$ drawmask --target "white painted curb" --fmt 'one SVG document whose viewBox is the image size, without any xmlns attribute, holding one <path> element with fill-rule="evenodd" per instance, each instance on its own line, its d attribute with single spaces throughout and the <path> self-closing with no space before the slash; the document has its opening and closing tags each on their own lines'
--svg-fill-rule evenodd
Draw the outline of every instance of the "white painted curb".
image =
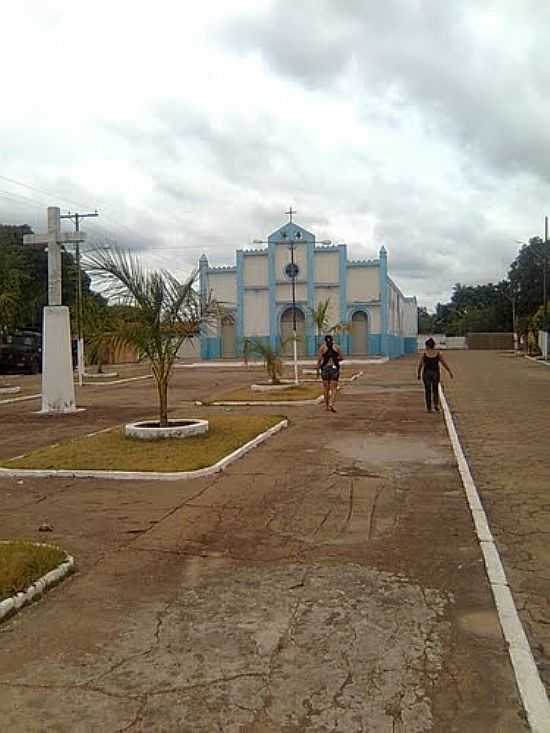
<svg viewBox="0 0 550 733">
<path fill-rule="evenodd" d="M 93 478 L 112 480 L 161 480 L 172 481 L 193 479 L 208 476 L 222 471 L 229 465 L 280 431 L 288 426 L 288 421 L 284 419 L 216 463 L 208 467 L 191 471 L 173 472 L 141 472 L 110 470 L 71 470 L 67 469 L 55 470 L 31 469 L 14 469 L 0 468 L 0 478 Z"/>
<path fill-rule="evenodd" d="M 525 709 L 531 730 L 535 733 L 550 733 L 550 704 L 516 608 L 495 541 L 493 537 L 476 487 L 460 442 L 441 384 L 439 389 L 446 425 L 462 479 L 483 557 L 489 582 L 494 598 L 503 634 L 507 643 L 510 658 L 523 705 Z"/>
<path fill-rule="evenodd" d="M 102 380 L 100 379 L 114 378 L 119 376 L 118 372 L 91 373 L 84 372 L 83 377 L 87 379 L 97 379 Z"/>
<path fill-rule="evenodd" d="M 20 386 L 8 386 L 6 387 L 0 387 L 0 395 L 6 394 L 8 395 L 13 394 L 17 394 L 22 391 Z"/>
<path fill-rule="evenodd" d="M 13 398 L 1 400 L 0 405 L 21 402 L 41 398 L 41 393 L 38 394 L 30 395 Z"/>
<path fill-rule="evenodd" d="M 276 400 L 252 401 L 229 401 L 206 403 L 213 406 L 301 406 L 317 404 L 321 403 L 324 398 L 322 394 L 318 398 L 311 400 L 305 400 L 283 401 Z M 206 404 L 198 401 L 194 404 L 198 406 Z"/>
<path fill-rule="evenodd" d="M 298 387 L 300 385 L 294 382 L 290 382 L 287 380 L 281 380 L 281 384 L 251 384 L 251 391 L 264 392 L 278 392 Z"/>
<path fill-rule="evenodd" d="M 128 383 L 152 378 L 151 374 L 121 379 L 101 382 L 84 382 L 85 386 L 92 386 L 97 387 L 101 386 L 114 385 Z"/>
<path fill-rule="evenodd" d="M 151 427 L 151 421 L 145 420 L 126 424 L 124 427 L 124 432 L 126 436 L 140 440 L 159 440 L 172 438 L 183 439 L 190 437 L 207 433 L 209 429 L 209 424 L 207 420 L 201 419 L 168 419 L 168 426 L 160 427 Z"/>
<path fill-rule="evenodd" d="M 525 355 L 525 358 L 538 364 L 541 364 L 546 366 L 550 366 L 550 361 L 546 361 L 541 359 L 537 359 L 537 358 L 531 356 Z"/>
<path fill-rule="evenodd" d="M 175 364 L 175 369 L 211 368 L 219 368 L 254 367 L 263 367 L 263 362 L 259 361 L 250 361 L 246 365 L 244 361 L 213 362 L 206 361 L 204 362 L 197 362 L 189 364 Z M 345 364 L 369 365 L 384 364 L 391 360 L 387 357 L 379 357 L 381 358 L 351 359 L 344 359 Z M 300 366 L 308 366 L 315 365 L 315 360 L 309 359 L 307 360 L 298 360 L 297 363 Z M 287 360 L 283 362 L 286 365 L 293 365 L 293 361 Z"/>
<path fill-rule="evenodd" d="M 56 584 L 74 570 L 75 564 L 73 557 L 65 553 L 66 559 L 62 563 L 29 586 L 23 591 L 0 601 L 0 622 L 15 613 L 21 608 L 39 597 L 49 587 Z M 31 543 L 36 546 L 51 547 L 55 547 L 44 543 Z M 9 544 L 10 540 L 2 540 L 0 544 Z M 55 549 L 61 549 L 56 546 Z"/>
<path fill-rule="evenodd" d="M 339 384 L 346 383 L 351 383 L 355 381 L 365 374 L 361 371 L 354 374 L 350 377 L 340 377 Z M 318 379 L 303 378 L 299 381 L 302 383 L 322 383 L 320 376 Z M 311 373 L 315 373 L 315 370 L 311 370 L 310 369 Z"/>
</svg>

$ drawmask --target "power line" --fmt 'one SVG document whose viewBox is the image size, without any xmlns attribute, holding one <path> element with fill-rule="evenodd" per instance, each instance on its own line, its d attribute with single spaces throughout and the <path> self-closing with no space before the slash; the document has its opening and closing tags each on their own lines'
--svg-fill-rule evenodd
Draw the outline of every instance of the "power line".
<svg viewBox="0 0 550 733">
<path fill-rule="evenodd" d="M 89 208 L 80 202 L 76 202 L 70 199 L 63 197 L 56 193 L 51 193 L 15 179 L 0 175 L 0 179 L 4 180 L 9 182 L 53 199 L 57 199 L 63 202 L 77 206 L 80 208 Z M 104 218 L 113 221 L 115 224 L 124 229 L 133 236 L 142 241 L 140 235 L 138 234 L 126 225 L 120 222 L 113 217 L 103 214 Z"/>
<path fill-rule="evenodd" d="M 4 176 L 0 175 L 0 179 L 7 181 L 16 185 L 18 185 L 46 196 L 52 198 L 58 198 L 68 203 L 84 208 L 87 208 L 81 204 L 59 196 L 59 195 L 39 189 L 23 182 Z"/>
<path fill-rule="evenodd" d="M 4 191 L 0 191 L 0 198 L 25 206 L 43 209 L 43 204 L 41 203 L 39 204 L 32 199 L 26 197 L 22 197 L 18 194 L 11 192 Z"/>
</svg>

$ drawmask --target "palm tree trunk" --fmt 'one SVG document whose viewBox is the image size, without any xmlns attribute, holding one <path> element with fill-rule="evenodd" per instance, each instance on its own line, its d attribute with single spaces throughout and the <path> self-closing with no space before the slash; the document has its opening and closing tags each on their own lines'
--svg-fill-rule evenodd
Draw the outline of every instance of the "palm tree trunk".
<svg viewBox="0 0 550 733">
<path fill-rule="evenodd" d="M 168 390 L 168 378 L 164 375 L 156 377 L 159 402 L 159 423 L 160 427 L 164 427 L 168 425 L 168 398 L 167 394 Z"/>
</svg>

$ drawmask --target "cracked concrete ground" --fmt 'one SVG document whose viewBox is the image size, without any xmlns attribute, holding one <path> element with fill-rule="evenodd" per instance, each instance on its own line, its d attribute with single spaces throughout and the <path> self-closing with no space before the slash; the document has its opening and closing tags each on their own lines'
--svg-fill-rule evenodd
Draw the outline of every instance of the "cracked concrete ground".
<svg viewBox="0 0 550 733">
<path fill-rule="evenodd" d="M 318 407 L 286 408 L 291 427 L 216 477 L 173 484 L 55 480 L 0 483 L 2 535 L 37 538 L 36 527 L 46 519 L 55 527 L 48 540 L 57 541 L 78 558 L 79 572 L 0 628 L 0 720 L 7 731 L 158 731 L 256 733 L 327 731 L 514 733 L 527 729 L 461 485 L 441 416 L 425 414 L 411 359 L 367 368 L 365 376 L 340 395 L 337 414 L 328 416 Z M 86 394 L 89 410 L 71 424 L 73 434 L 141 413 L 153 394 L 153 387 L 134 382 L 114 393 L 98 387 Z M 28 448 L 61 438 L 69 431 L 66 421 L 42 419 L 25 410 L 0 412 L 5 428 L 0 439 L 0 455 L 14 455 L 13 428 L 24 423 Z M 172 389 L 174 399 L 189 399 L 249 380 L 245 369 L 233 374 L 177 373 Z M 243 408 L 243 412 L 269 412 L 275 408 Z"/>
</svg>

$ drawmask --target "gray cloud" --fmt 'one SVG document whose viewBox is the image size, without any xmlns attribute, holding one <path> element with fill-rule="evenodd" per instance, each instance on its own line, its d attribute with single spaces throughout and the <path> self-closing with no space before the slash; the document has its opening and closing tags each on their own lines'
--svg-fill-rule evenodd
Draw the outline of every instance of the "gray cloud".
<svg viewBox="0 0 550 733">
<path fill-rule="evenodd" d="M 390 94 L 399 109 L 408 108 L 421 110 L 426 128 L 437 128 L 440 134 L 450 134 L 467 155 L 480 156 L 491 169 L 511 173 L 528 170 L 550 182 L 550 129 L 547 123 L 550 107 L 547 93 L 550 71 L 546 58 L 545 30 L 550 22 L 550 6 L 531 0 L 519 4 L 512 1 L 444 3 L 439 0 L 387 0 L 382 3 L 368 3 L 358 0 L 336 3 L 326 0 L 305 0 L 297 6 L 292 0 L 274 0 L 270 12 L 256 18 L 234 22 L 224 33 L 225 40 L 234 49 L 258 51 L 276 73 L 283 73 L 307 87 L 336 90 L 350 74 L 365 96 L 365 107 L 374 98 Z M 495 22 L 507 24 L 500 44 L 492 44 L 489 36 L 475 36 L 476 25 L 474 15 L 468 23 L 468 12 L 495 13 Z M 519 52 L 514 48 L 514 37 L 526 38 Z"/>
<path fill-rule="evenodd" d="M 32 114 L 21 100 L 10 107 L 0 125 L 6 144 L 0 147 L 0 173 L 28 182 L 53 196 L 0 184 L 0 221 L 29 224 L 43 231 L 46 205 L 56 203 L 70 209 L 100 209 L 100 219 L 85 223 L 92 241 L 112 241 L 141 253 L 149 265 L 168 267 L 181 276 L 193 268 L 203 250 L 216 265 L 233 263 L 235 249 L 264 238 L 284 221 L 289 203 L 298 209 L 298 221 L 321 239 L 349 242 L 353 257 L 374 257 L 383 242 L 390 252 L 390 271 L 404 292 L 417 294 L 425 304 L 447 299 L 453 283 L 500 279 L 517 250 L 513 240 L 536 234 L 550 193 L 548 128 L 550 68 L 545 59 L 549 8 L 536 0 L 448 3 L 437 0 L 387 0 L 383 2 L 315 0 L 273 0 L 266 10 L 208 16 L 203 35 L 178 47 L 180 33 L 194 12 L 185 9 L 173 27 L 162 24 L 162 46 L 149 37 L 146 21 L 131 42 L 122 35 L 116 51 L 129 69 L 138 68 L 120 95 L 120 75 L 113 79 L 107 46 L 96 86 L 89 89 L 79 118 L 72 100 L 52 118 Z M 64 38 L 68 20 L 59 12 L 47 31 Z M 37 96 L 41 86 L 32 87 L 34 66 L 19 86 Z M 40 13 L 28 29 L 37 45 L 41 40 Z M 493 12 L 484 33 L 471 14 Z M 148 64 L 138 57 L 147 42 Z M 43 72 L 51 73 L 46 55 Z"/>
</svg>

